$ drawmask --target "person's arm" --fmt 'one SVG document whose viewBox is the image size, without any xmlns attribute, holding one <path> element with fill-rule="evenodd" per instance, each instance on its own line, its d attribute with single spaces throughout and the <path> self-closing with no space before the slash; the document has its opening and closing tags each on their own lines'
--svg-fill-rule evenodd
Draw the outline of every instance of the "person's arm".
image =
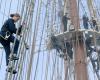
<svg viewBox="0 0 100 80">
<path fill-rule="evenodd" d="M 20 35 L 22 31 L 22 27 L 24 27 L 26 23 L 24 22 L 23 22 L 18 29 L 18 35 Z"/>
<path fill-rule="evenodd" d="M 22 30 L 22 25 L 20 25 L 20 27 L 18 29 L 18 33 L 16 34 L 20 35 Z"/>
</svg>

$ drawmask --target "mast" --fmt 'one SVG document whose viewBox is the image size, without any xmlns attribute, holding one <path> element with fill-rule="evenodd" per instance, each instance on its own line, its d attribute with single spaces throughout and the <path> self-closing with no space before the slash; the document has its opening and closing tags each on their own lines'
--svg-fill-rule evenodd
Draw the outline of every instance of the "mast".
<svg viewBox="0 0 100 80">
<path fill-rule="evenodd" d="M 81 43 L 79 40 L 79 34 L 77 31 L 75 36 L 72 37 L 75 37 L 74 47 L 75 53 L 74 52 L 75 56 L 75 80 L 88 80 L 87 73 L 87 69 L 85 59 L 85 53 L 83 39 Z M 70 4 L 70 13 L 71 21 L 73 25 L 74 26 L 76 31 L 80 28 L 79 14 L 79 13 L 77 5 L 77 1 L 75 0 L 69 0 Z M 83 36 L 82 34 L 81 37 Z"/>
</svg>

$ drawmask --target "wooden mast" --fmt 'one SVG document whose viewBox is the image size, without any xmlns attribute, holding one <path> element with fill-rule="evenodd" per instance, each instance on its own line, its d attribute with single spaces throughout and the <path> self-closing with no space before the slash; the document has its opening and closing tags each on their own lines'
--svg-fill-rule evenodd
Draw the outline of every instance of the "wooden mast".
<svg viewBox="0 0 100 80">
<path fill-rule="evenodd" d="M 88 80 L 87 73 L 86 59 L 85 61 L 86 57 L 85 59 L 86 55 L 85 57 L 84 43 L 79 41 L 79 34 L 80 33 L 76 32 L 76 35 L 72 36 L 77 38 L 75 38 L 74 46 L 75 54 L 74 52 L 75 56 L 75 80 Z M 74 26 L 76 31 L 80 28 L 79 14 L 78 8 L 77 5 L 77 1 L 75 0 L 69 0 L 70 4 L 70 13 L 71 21 L 73 25 Z M 81 36 L 83 36 L 82 34 Z"/>
</svg>

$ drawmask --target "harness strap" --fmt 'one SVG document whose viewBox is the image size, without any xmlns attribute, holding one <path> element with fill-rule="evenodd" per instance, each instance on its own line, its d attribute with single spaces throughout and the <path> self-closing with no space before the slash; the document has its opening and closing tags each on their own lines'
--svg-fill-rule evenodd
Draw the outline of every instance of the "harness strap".
<svg viewBox="0 0 100 80">
<path fill-rule="evenodd" d="M 1 33 L 0 36 L 0 37 L 4 39 L 5 40 L 7 40 L 10 36 L 11 34 L 8 30 L 5 35 L 4 37 Z"/>
</svg>

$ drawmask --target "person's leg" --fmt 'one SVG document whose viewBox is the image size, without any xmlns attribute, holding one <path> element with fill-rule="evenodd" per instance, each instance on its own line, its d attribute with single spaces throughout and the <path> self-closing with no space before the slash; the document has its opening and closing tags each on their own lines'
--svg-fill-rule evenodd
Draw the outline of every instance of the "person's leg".
<svg viewBox="0 0 100 80">
<path fill-rule="evenodd" d="M 67 31 L 67 22 L 62 23 L 64 24 L 64 32 Z"/>
<path fill-rule="evenodd" d="M 7 39 L 6 41 L 4 40 L 0 40 L 0 42 L 3 46 L 6 54 L 6 63 L 7 69 L 6 70 L 7 72 L 11 72 L 12 70 L 13 69 L 13 74 L 16 74 L 17 72 L 18 71 L 14 70 L 10 64 L 9 66 L 9 60 L 11 51 L 10 50 L 10 43 Z"/>
<path fill-rule="evenodd" d="M 17 38 L 15 44 L 14 49 L 14 53 L 17 54 L 19 45 L 19 40 Z"/>
<path fill-rule="evenodd" d="M 95 69 L 96 68 L 95 61 L 94 60 L 90 60 L 92 61 L 93 68 Z"/>
<path fill-rule="evenodd" d="M 73 54 L 72 47 L 71 43 L 67 42 L 66 43 L 66 47 L 68 56 L 72 59 L 73 59 Z"/>
<path fill-rule="evenodd" d="M 15 41 L 14 48 L 14 52 L 16 55 L 18 50 L 19 44 L 19 40 L 14 37 L 15 36 L 11 36 L 9 39 L 10 42 L 14 43 L 14 41 Z M 16 39 L 16 42 L 15 40 Z"/>
<path fill-rule="evenodd" d="M 86 23 L 86 29 L 90 29 L 88 27 L 88 23 Z"/>
<path fill-rule="evenodd" d="M 11 72 L 13 68 L 11 67 L 13 66 L 9 65 L 9 61 L 10 51 L 11 53 L 10 48 L 10 44 L 8 45 L 4 46 L 6 45 L 3 46 L 5 50 L 6 54 L 6 66 L 8 66 L 6 70 L 7 72 Z M 18 72 L 15 70 L 13 70 L 13 74 L 16 74 Z"/>
<path fill-rule="evenodd" d="M 86 22 L 84 23 L 83 24 L 85 29 L 88 29 L 88 23 Z"/>
<path fill-rule="evenodd" d="M 6 65 L 8 66 L 10 53 L 10 44 L 5 45 L 7 46 L 3 45 L 3 46 L 6 53 Z"/>
<path fill-rule="evenodd" d="M 96 26 L 96 31 L 99 31 L 97 24 Z"/>
<path fill-rule="evenodd" d="M 6 54 L 6 64 L 7 66 L 9 62 L 10 50 L 10 45 L 8 45 L 4 47 Z"/>
<path fill-rule="evenodd" d="M 100 68 L 99 65 L 99 60 L 97 58 L 97 70 L 98 72 Z"/>
<path fill-rule="evenodd" d="M 13 54 L 11 52 L 10 59 L 13 60 L 18 60 L 19 59 L 16 54 L 17 54 L 19 43 L 19 42 L 16 38 L 16 42 L 15 42 Z M 13 69 L 13 74 L 16 74 L 18 72 L 14 69 L 12 68 L 14 67 L 8 67 L 8 70 L 6 71 L 11 72 Z M 8 40 L 10 42 L 14 43 L 15 37 L 14 36 L 10 36 Z"/>
<path fill-rule="evenodd" d="M 0 42 L 4 48 L 6 55 L 6 64 L 7 66 L 9 62 L 8 58 L 9 60 L 10 50 L 10 42 L 6 40 L 0 39 Z"/>
</svg>

